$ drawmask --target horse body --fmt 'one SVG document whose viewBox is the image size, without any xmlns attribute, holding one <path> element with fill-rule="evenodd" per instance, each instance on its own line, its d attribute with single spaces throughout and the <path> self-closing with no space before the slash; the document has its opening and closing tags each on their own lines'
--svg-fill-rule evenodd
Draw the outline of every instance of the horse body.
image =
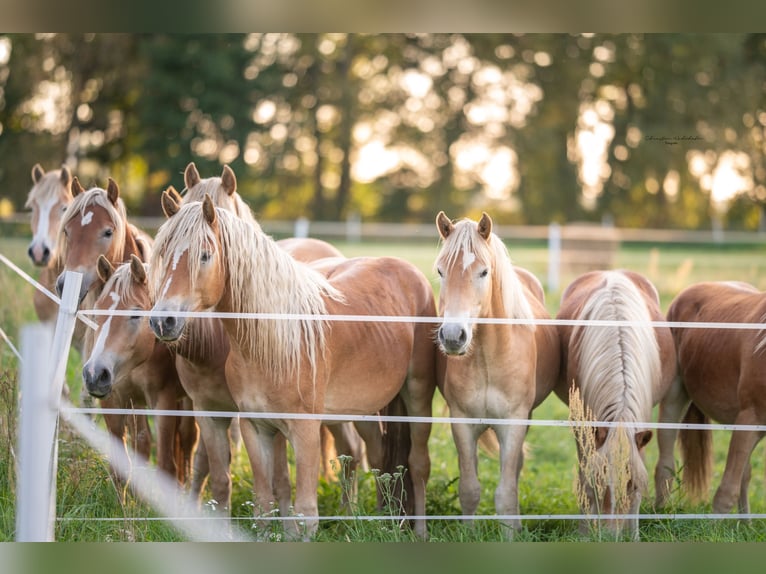
<svg viewBox="0 0 766 574">
<path fill-rule="evenodd" d="M 58 170 L 52 170 L 46 173 L 38 163 L 32 169 L 33 186 L 30 190 L 24 207 L 32 209 L 31 225 L 33 237 L 28 250 L 29 257 L 36 266 L 41 267 L 39 278 L 41 284 L 52 291 L 59 272 L 55 264 L 57 236 L 58 228 L 63 215 L 72 200 L 71 185 L 72 178 L 70 170 L 65 166 Z M 44 322 L 54 321 L 58 311 L 58 305 L 40 291 L 34 290 L 33 301 L 38 318 Z"/>
<path fill-rule="evenodd" d="M 173 312 L 213 308 L 219 311 L 299 314 L 300 320 L 224 319 L 232 348 L 226 363 L 226 382 L 240 411 L 369 414 L 381 410 L 401 392 L 410 414 L 429 417 L 435 382 L 433 341 L 422 324 L 384 323 L 364 326 L 356 322 L 334 321 L 328 325 L 304 316 L 321 314 L 395 314 L 433 316 L 434 308 L 429 282 L 413 266 L 401 260 L 338 259 L 318 261 L 316 270 L 293 259 L 257 228 L 243 223 L 224 210 L 216 209 L 208 197 L 204 202 L 187 204 L 159 230 L 152 265 L 156 297 L 154 309 L 173 321 L 162 321 L 155 331 L 167 338 L 180 337 L 185 321 Z M 258 440 L 253 465 L 256 504 L 264 512 L 272 506 L 273 441 L 276 431 L 282 432 L 294 446 L 296 465 L 295 512 L 310 518 L 317 515 L 317 484 L 320 462 L 320 420 L 251 419 Z M 430 424 L 410 424 L 412 444 L 408 460 L 415 491 L 416 514 L 425 514 L 425 487 L 430 469 L 427 447 Z M 308 536 L 316 530 L 317 520 L 306 518 Z M 425 523 L 415 523 L 418 534 L 425 536 Z"/>
<path fill-rule="evenodd" d="M 678 422 L 689 407 L 686 421 L 693 415 L 696 422 L 705 423 L 712 419 L 724 424 L 753 425 L 766 425 L 766 383 L 763 374 L 766 369 L 764 330 L 720 330 L 712 328 L 694 328 L 672 327 L 676 345 L 680 377 L 672 391 L 661 404 L 661 421 Z M 730 322 L 763 323 L 766 312 L 766 295 L 748 284 L 728 282 L 707 282 L 689 286 L 675 298 L 668 311 L 668 320 L 674 322 Z M 713 498 L 713 513 L 728 513 L 737 503 L 740 512 L 749 513 L 748 488 L 751 472 L 750 455 L 764 433 L 759 431 L 734 431 L 731 437 L 724 474 Z M 681 430 L 680 437 L 684 465 L 683 482 L 693 497 L 707 496 L 712 468 L 712 430 Z M 675 466 L 673 452 L 677 431 L 672 429 L 660 434 L 660 455 L 655 474 L 658 505 L 666 501 Z"/>
<path fill-rule="evenodd" d="M 435 263 L 441 279 L 439 306 L 444 321 L 438 331 L 439 344 L 446 357 L 443 393 L 453 417 L 528 419 L 532 411 L 553 389 L 557 381 L 560 356 L 558 336 L 554 327 L 538 325 L 473 323 L 472 318 L 549 319 L 539 281 L 530 273 L 513 266 L 502 242 L 491 230 L 493 221 L 485 213 L 479 222 L 463 220 L 452 223 L 442 211 L 437 218 L 437 227 L 444 243 Z M 527 426 L 517 425 L 491 425 L 499 441 L 501 476 L 495 495 L 495 508 L 500 515 L 519 515 L 518 480 L 523 458 L 522 448 Z M 488 425 L 452 423 L 452 431 L 458 453 L 460 473 L 459 495 L 463 514 L 474 515 L 479 502 L 480 488 L 477 473 L 477 441 Z M 514 518 L 504 522 L 515 530 L 521 527 L 520 519 Z"/>
<path fill-rule="evenodd" d="M 176 365 L 183 385 L 198 410 L 238 410 L 227 384 L 225 366 L 230 350 L 228 337 L 219 319 L 198 318 L 188 323 L 183 339 L 172 344 L 176 357 Z M 229 510 L 231 494 L 231 433 L 241 428 L 247 453 L 253 452 L 255 442 L 251 425 L 239 426 L 237 421 L 221 417 L 198 417 L 202 439 L 197 449 L 191 493 L 198 498 L 209 475 L 212 495 L 222 509 Z M 237 192 L 236 174 L 226 165 L 220 177 L 201 178 L 193 161 L 185 168 L 184 177 L 186 192 L 182 198 L 171 186 L 162 197 L 163 208 L 167 216 L 175 214 L 182 204 L 201 200 L 210 195 L 214 204 L 235 214 L 238 218 L 259 229 L 250 209 Z M 325 241 L 306 238 L 289 238 L 276 243 L 297 260 L 306 262 L 326 257 L 342 257 L 341 252 Z M 286 445 L 283 439 L 277 441 L 273 490 L 283 512 L 287 512 L 291 502 L 291 490 L 287 460 Z M 333 432 L 338 452 L 351 454 L 356 462 L 364 458 L 358 436 L 349 425 L 341 425 Z"/>
<path fill-rule="evenodd" d="M 651 321 L 662 321 L 657 292 L 648 279 L 637 273 L 626 271 L 593 271 L 578 277 L 563 293 L 558 319 L 567 319 L 636 322 L 630 326 L 558 326 L 562 348 L 561 376 L 557 394 L 569 403 L 570 392 L 578 390 L 581 409 L 571 404 L 573 418 L 598 421 L 635 423 L 650 422 L 653 408 L 667 392 L 675 376 L 675 350 L 670 330 L 665 327 L 652 327 Z M 652 434 L 650 430 L 619 427 L 584 427 L 575 431 L 578 450 L 581 503 L 585 512 L 595 515 L 620 513 L 637 514 L 648 479 L 642 453 Z M 617 535 L 625 529 L 633 537 L 638 537 L 638 519 L 623 520 L 604 520 L 602 525 Z M 589 525 L 585 520 L 580 526 L 585 531 Z"/>
<path fill-rule="evenodd" d="M 90 394 L 100 399 L 108 399 L 108 405 L 120 408 L 147 406 L 154 409 L 171 410 L 188 407 L 188 398 L 181 386 L 175 366 L 175 358 L 165 345 L 156 340 L 145 316 L 97 316 L 98 328 L 94 345 L 83 367 L 83 383 Z M 124 264 L 114 270 L 102 255 L 99 261 L 99 275 L 104 287 L 95 305 L 96 309 L 111 310 L 145 309 L 150 307 L 145 265 L 134 255 L 130 264 Z M 160 416 L 157 420 L 157 466 L 184 485 L 190 473 L 191 453 L 196 442 L 196 430 L 193 417 Z M 128 415 L 111 415 L 105 419 L 110 432 L 123 440 Z M 175 447 L 178 436 L 179 448 Z"/>
</svg>

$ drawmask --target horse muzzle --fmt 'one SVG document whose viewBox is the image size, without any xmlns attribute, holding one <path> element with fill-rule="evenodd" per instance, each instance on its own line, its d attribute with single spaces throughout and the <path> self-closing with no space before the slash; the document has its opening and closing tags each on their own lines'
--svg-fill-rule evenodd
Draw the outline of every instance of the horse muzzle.
<svg viewBox="0 0 766 574">
<path fill-rule="evenodd" d="M 93 283 L 91 276 L 87 273 L 83 273 L 82 280 L 78 297 L 78 306 L 81 304 L 87 295 Z M 62 297 L 65 284 L 65 279 L 66 271 L 63 271 L 58 277 L 55 284 L 55 289 L 58 296 Z"/>
<path fill-rule="evenodd" d="M 446 355 L 457 356 L 465 355 L 468 350 L 471 340 L 471 334 L 468 330 L 465 325 L 458 323 L 443 323 L 439 328 L 437 332 L 437 339 L 442 350 Z"/>
<path fill-rule="evenodd" d="M 33 242 L 28 249 L 28 255 L 35 266 L 42 267 L 46 266 L 50 260 L 51 256 L 51 252 L 48 246 L 43 244 L 42 246 Z"/>
<path fill-rule="evenodd" d="M 166 316 L 151 316 L 149 320 L 149 324 L 157 339 L 166 342 L 170 342 L 178 340 L 183 332 L 186 321 L 184 317 Z"/>
<path fill-rule="evenodd" d="M 110 394 L 113 386 L 113 375 L 110 369 L 105 366 L 96 364 L 92 364 L 88 361 L 83 368 L 82 374 L 85 387 L 89 394 L 97 398 L 104 398 Z"/>
</svg>

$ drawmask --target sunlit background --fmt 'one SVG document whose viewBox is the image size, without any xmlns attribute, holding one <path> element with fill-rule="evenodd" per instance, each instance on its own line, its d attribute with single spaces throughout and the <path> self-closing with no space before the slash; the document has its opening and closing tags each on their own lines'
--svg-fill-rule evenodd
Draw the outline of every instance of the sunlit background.
<svg viewBox="0 0 766 574">
<path fill-rule="evenodd" d="M 20 209 L 30 185 L 30 167 L 38 161 L 48 170 L 66 162 L 86 185 L 103 185 L 109 175 L 117 180 L 133 214 L 159 214 L 159 193 L 170 184 L 183 188 L 182 169 L 195 160 L 203 176 L 219 174 L 222 164 L 230 164 L 238 176 L 240 191 L 262 219 L 340 220 L 356 215 L 367 221 L 430 221 L 441 208 L 456 217 L 489 210 L 499 222 L 535 224 L 580 221 L 608 222 L 625 227 L 762 229 L 766 182 L 764 131 L 766 124 L 766 34 L 372 34 L 257 34 L 215 35 L 103 34 L 13 34 L 0 36 L 0 211 L 5 217 Z"/>
</svg>

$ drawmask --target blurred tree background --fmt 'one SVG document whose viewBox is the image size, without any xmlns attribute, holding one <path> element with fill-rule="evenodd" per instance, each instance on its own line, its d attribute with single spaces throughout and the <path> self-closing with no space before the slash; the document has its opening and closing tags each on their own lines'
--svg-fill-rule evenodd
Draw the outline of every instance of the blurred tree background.
<svg viewBox="0 0 766 574">
<path fill-rule="evenodd" d="M 160 191 L 171 184 L 183 188 L 182 169 L 193 159 L 203 176 L 219 175 L 222 164 L 230 164 L 237 174 L 241 193 L 261 218 L 336 220 L 359 214 L 364 220 L 430 222 L 441 208 L 453 216 L 472 215 L 485 208 L 502 223 L 546 224 L 550 222 L 608 221 L 624 227 L 709 228 L 715 219 L 734 229 L 764 229 L 766 193 L 766 34 L 584 34 L 401 34 L 379 35 L 319 34 L 170 35 L 144 34 L 8 34 L 0 36 L 0 211 L 21 210 L 30 184 L 30 169 L 37 161 L 50 170 L 66 162 L 86 186 L 104 185 L 108 175 L 117 179 L 132 214 L 158 215 Z"/>
</svg>

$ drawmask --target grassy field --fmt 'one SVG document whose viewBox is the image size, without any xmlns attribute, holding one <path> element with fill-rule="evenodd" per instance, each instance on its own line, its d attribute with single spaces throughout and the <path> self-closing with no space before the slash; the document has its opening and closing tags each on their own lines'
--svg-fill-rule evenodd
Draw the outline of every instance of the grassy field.
<svg viewBox="0 0 766 574">
<path fill-rule="evenodd" d="M 61 434 L 57 502 L 56 539 L 62 541 L 174 541 L 182 539 L 170 525 L 154 519 L 154 512 L 132 497 L 122 505 L 109 478 L 106 462 L 65 427 Z M 751 248 L 653 247 L 623 247 L 617 255 L 617 265 L 649 275 L 660 291 L 664 308 L 685 285 L 704 280 L 743 280 L 766 290 L 766 249 Z M 521 513 L 532 515 L 576 514 L 578 510 L 573 486 L 576 470 L 574 441 L 568 428 L 532 427 L 527 435 L 528 451 L 520 483 Z M 15 461 L 14 457 L 18 363 L 5 344 L 0 343 L 0 541 L 13 540 L 14 525 Z M 641 541 L 766 541 L 766 522 L 758 520 L 748 523 L 733 521 L 665 519 L 641 521 Z M 432 473 L 428 488 L 428 515 L 460 515 L 457 493 L 458 474 L 456 453 L 447 424 L 436 424 L 430 442 Z M 16 344 L 19 326 L 36 319 L 31 303 L 32 287 L 4 266 L 0 266 L 0 288 L 4 294 L 0 308 L 0 326 Z M 316 539 L 320 541 L 398 541 L 414 539 L 409 531 L 386 522 L 340 521 L 322 523 Z M 397 255 L 416 263 L 436 285 L 432 264 L 438 250 L 436 243 L 384 243 L 336 244 L 347 255 Z M 517 541 L 569 541 L 609 539 L 597 532 L 589 537 L 580 537 L 575 520 L 527 519 Z M 469 529 L 456 521 L 430 521 L 430 540 L 454 542 L 501 541 L 500 527 L 492 521 L 483 521 Z M 235 460 L 232 511 L 244 528 L 250 527 L 252 482 L 243 450 Z M 482 451 L 479 462 L 482 492 L 479 514 L 494 514 L 493 500 L 499 461 Z M 529 245 L 508 245 L 515 262 L 535 272 L 544 282 L 548 256 L 544 247 Z M 753 456 L 753 477 L 750 488 L 752 513 L 766 513 L 764 494 L 764 447 L 760 444 Z M 320 514 L 338 515 L 342 484 L 322 481 L 320 485 Z M 353 512 L 361 515 L 375 514 L 374 475 L 360 476 L 360 499 Z M 20 239 L 0 239 L 0 252 L 30 272 L 25 241 Z M 710 513 L 710 500 L 693 506 L 676 487 L 667 513 Z M 567 407 L 551 396 L 534 413 L 536 419 L 567 419 Z M 726 431 L 714 434 L 715 454 L 714 489 L 721 478 L 728 440 Z M 81 360 L 73 350 L 66 377 L 75 397 L 79 396 Z M 647 465 L 652 474 L 657 457 L 655 439 L 647 449 Z M 433 414 L 445 417 L 448 413 L 444 401 L 437 394 Z M 653 492 L 646 494 L 641 513 L 653 513 Z M 560 293 L 548 293 L 548 310 L 555 314 Z M 560 279 L 563 288 L 578 272 L 574 269 Z"/>
</svg>

